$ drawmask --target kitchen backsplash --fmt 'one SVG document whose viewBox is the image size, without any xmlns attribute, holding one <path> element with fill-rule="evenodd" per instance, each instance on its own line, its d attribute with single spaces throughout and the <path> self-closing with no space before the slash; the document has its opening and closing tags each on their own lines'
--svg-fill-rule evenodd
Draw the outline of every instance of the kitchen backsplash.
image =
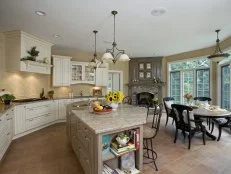
<svg viewBox="0 0 231 174">
<path fill-rule="evenodd" d="M 17 73 L 5 72 L 3 77 L 0 81 L 0 89 L 5 89 L 9 91 L 15 95 L 17 99 L 26 98 L 38 98 L 42 90 L 43 87 L 46 95 L 48 91 L 53 89 L 55 92 L 54 97 L 69 97 L 69 92 L 73 92 L 74 97 L 75 96 L 80 96 L 81 90 L 84 97 L 85 96 L 92 96 L 93 94 L 93 85 L 84 84 L 72 85 L 70 86 L 72 87 L 57 87 L 55 88 L 51 87 L 51 77 L 48 75 L 44 75 L 29 73 Z M 105 94 L 106 90 L 106 88 L 102 88 L 102 93 Z"/>
</svg>

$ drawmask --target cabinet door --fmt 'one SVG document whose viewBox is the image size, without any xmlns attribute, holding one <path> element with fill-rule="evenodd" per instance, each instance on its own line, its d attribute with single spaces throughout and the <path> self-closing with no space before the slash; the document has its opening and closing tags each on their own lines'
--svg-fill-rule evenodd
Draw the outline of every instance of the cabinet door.
<svg viewBox="0 0 231 174">
<path fill-rule="evenodd" d="M 0 42 L 0 80 L 2 78 L 4 70 L 4 65 L 3 67 L 4 63 L 4 58 L 3 45 L 1 42 L 1 39 Z"/>
<path fill-rule="evenodd" d="M 74 84 L 83 83 L 84 77 L 84 65 L 82 63 L 78 62 L 72 61 L 71 66 L 71 84 Z"/>
<path fill-rule="evenodd" d="M 97 68 L 96 71 L 96 75 L 95 80 L 96 78 L 95 82 L 96 86 L 107 86 L 108 84 L 108 69 L 106 68 Z"/>
<path fill-rule="evenodd" d="M 17 105 L 19 106 L 15 106 L 14 115 L 14 135 L 20 134 L 21 133 L 25 131 L 25 124 L 26 110 L 25 105 Z"/>
<path fill-rule="evenodd" d="M 71 69 L 70 65 L 71 61 L 70 63 L 70 59 L 63 59 L 62 62 L 62 86 L 70 86 L 70 70 L 71 72 L 70 67 Z"/>
<path fill-rule="evenodd" d="M 95 84 L 95 72 L 94 68 L 88 66 L 88 64 L 86 64 L 84 70 L 84 75 L 85 83 L 91 84 Z"/>
<path fill-rule="evenodd" d="M 68 99 L 66 100 L 59 101 L 59 119 L 64 120 L 66 119 L 66 109 L 67 105 L 71 103 L 72 102 L 71 98 L 70 100 Z"/>
<path fill-rule="evenodd" d="M 62 81 L 63 77 L 62 68 L 62 59 L 58 58 L 53 58 L 53 67 L 54 65 L 53 70 L 53 86 L 62 86 L 63 82 Z"/>
</svg>

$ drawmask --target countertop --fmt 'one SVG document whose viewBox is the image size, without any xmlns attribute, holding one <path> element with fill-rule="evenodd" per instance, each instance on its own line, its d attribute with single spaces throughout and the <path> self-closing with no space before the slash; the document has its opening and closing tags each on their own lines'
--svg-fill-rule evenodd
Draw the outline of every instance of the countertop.
<svg viewBox="0 0 231 174">
<path fill-rule="evenodd" d="M 8 110 L 12 108 L 17 105 L 27 104 L 39 102 L 42 102 L 53 101 L 49 99 L 45 100 L 40 100 L 28 102 L 16 102 L 10 105 L 5 105 L 2 103 L 0 103 L 0 118 L 2 114 L 3 114 Z M 86 99 L 90 98 L 88 99 L 97 98 L 104 98 L 104 96 L 76 96 L 72 98 L 64 97 L 60 97 L 59 99 L 59 97 L 52 99 L 55 100 L 70 99 L 74 100 L 75 99 Z"/>
<path fill-rule="evenodd" d="M 117 110 L 118 111 L 112 111 L 111 113 L 103 115 L 99 115 L 91 112 L 87 109 L 79 110 L 72 110 L 73 113 L 82 121 L 96 134 L 105 133 L 107 132 L 121 129 L 138 125 L 145 124 L 146 122 L 146 115 L 147 109 L 143 107 L 137 107 L 129 105 L 120 105 Z"/>
</svg>

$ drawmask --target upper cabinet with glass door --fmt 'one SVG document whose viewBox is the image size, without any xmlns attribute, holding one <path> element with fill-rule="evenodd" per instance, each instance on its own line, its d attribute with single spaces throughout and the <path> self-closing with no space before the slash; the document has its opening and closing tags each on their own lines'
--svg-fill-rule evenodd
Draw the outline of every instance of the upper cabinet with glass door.
<svg viewBox="0 0 231 174">
<path fill-rule="evenodd" d="M 71 64 L 71 84 L 77 84 L 84 83 L 91 84 L 95 84 L 95 72 L 94 68 L 92 68 L 88 66 L 88 62 L 80 62 L 72 61 Z"/>
</svg>

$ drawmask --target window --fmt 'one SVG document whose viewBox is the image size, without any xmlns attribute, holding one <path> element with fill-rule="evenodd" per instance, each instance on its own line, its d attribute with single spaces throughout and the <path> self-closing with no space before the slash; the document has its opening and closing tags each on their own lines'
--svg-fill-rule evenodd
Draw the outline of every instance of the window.
<svg viewBox="0 0 231 174">
<path fill-rule="evenodd" d="M 193 78 L 194 80 L 193 75 L 194 74 L 193 71 L 186 71 L 184 72 L 183 73 L 183 82 L 184 80 L 183 87 L 183 94 L 188 93 L 193 94 Z M 186 101 L 184 98 L 184 103 L 186 103 Z"/>
<path fill-rule="evenodd" d="M 197 96 L 201 96 L 208 97 L 210 96 L 210 88 L 209 90 L 210 80 L 209 69 L 199 69 L 197 70 L 196 71 L 196 78 L 197 82 L 196 80 L 197 83 L 196 88 Z"/>
<path fill-rule="evenodd" d="M 174 99 L 179 103 L 184 103 L 186 102 L 183 96 L 186 93 L 191 93 L 194 97 L 198 96 L 203 97 L 209 97 L 210 95 L 210 71 L 209 69 L 210 65 L 210 61 L 206 58 L 200 58 L 202 59 L 197 59 L 172 63 L 169 65 L 170 79 L 170 96 L 175 98 Z"/>
<path fill-rule="evenodd" d="M 223 108 L 230 109 L 230 70 L 229 65 L 226 65 L 221 67 L 221 107 Z"/>
<path fill-rule="evenodd" d="M 179 95 L 181 95 L 180 80 L 180 71 L 176 71 L 178 72 L 171 72 L 170 75 L 170 93 L 171 97 L 175 97 L 174 98 L 177 103 L 180 103 L 181 96 Z"/>
</svg>

